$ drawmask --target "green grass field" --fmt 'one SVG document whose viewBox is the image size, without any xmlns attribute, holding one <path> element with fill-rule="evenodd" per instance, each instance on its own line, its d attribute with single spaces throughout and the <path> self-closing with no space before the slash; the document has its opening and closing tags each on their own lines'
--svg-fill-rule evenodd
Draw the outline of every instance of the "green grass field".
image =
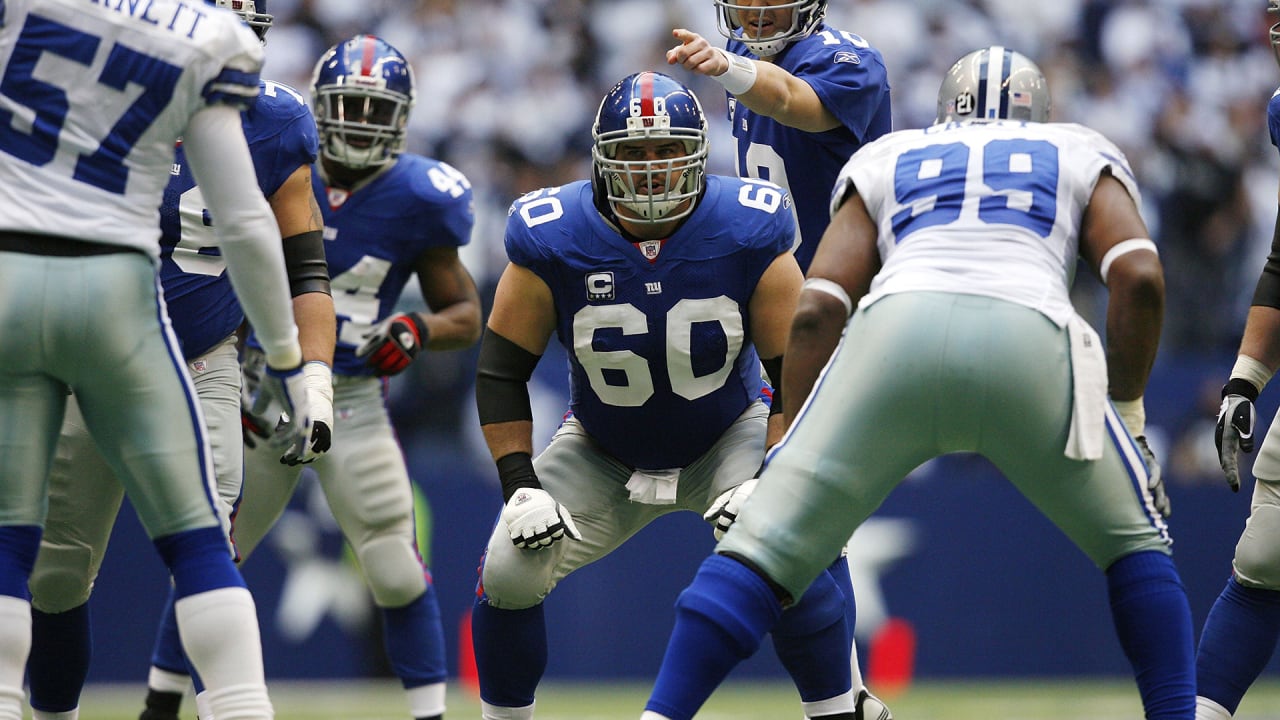
<svg viewBox="0 0 1280 720">
<path fill-rule="evenodd" d="M 1136 720 L 1143 716 L 1133 685 L 1120 680 L 1108 681 L 920 682 L 888 701 L 897 720 Z M 394 681 L 279 683 L 271 685 L 277 720 L 408 720 L 403 699 Z M 547 683 L 539 690 L 538 720 L 637 720 L 648 692 L 647 684 L 569 684 Z M 697 716 L 704 720 L 801 720 L 795 693 L 787 684 L 772 682 L 725 684 Z M 140 686 L 90 685 L 82 699 L 81 717 L 87 720 L 136 720 L 144 692 Z M 1280 717 L 1280 679 L 1257 684 L 1249 693 L 1236 716 L 1236 720 L 1275 720 Z M 450 690 L 448 719 L 479 718 L 478 700 L 461 690 Z M 194 719 L 194 704 L 188 700 L 184 705 L 184 720 Z"/>
</svg>

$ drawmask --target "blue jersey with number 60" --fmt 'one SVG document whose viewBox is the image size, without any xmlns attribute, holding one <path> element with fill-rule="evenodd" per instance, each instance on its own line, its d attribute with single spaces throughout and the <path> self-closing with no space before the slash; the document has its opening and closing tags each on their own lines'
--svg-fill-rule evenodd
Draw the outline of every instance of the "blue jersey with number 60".
<svg viewBox="0 0 1280 720">
<path fill-rule="evenodd" d="M 210 216 L 179 144 L 161 210 L 161 277 L 166 303 L 173 327 L 188 359 L 202 355 L 237 329 L 244 317 L 232 287 L 215 237 Z M 259 187 L 265 196 L 271 197 L 295 171 L 314 162 L 318 151 L 318 137 L 313 117 L 304 99 L 296 90 L 275 82 L 261 82 L 259 99 L 250 110 L 242 112 L 242 123 L 252 156 Z"/>
<path fill-rule="evenodd" d="M 681 468 L 704 454 L 737 417 L 761 394 L 760 362 L 751 340 L 748 306 L 759 279 L 776 257 L 790 249 L 794 231 L 789 195 L 774 184 L 711 175 L 697 208 L 652 260 L 605 222 L 594 205 L 590 183 L 584 181 L 531 193 L 516 200 L 509 214 L 505 242 L 510 261 L 536 273 L 552 291 L 557 317 L 557 336 L 570 355 L 571 409 L 588 433 L 616 458 L 633 467 L 653 469 Z"/>
</svg>

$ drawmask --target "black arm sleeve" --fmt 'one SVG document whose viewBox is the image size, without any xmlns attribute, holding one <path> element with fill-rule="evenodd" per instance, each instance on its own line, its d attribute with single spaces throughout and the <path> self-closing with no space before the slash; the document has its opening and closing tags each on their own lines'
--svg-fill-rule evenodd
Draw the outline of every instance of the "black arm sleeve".
<svg viewBox="0 0 1280 720">
<path fill-rule="evenodd" d="M 283 252 L 290 285 L 291 296 L 296 297 L 305 293 L 318 292 L 331 295 L 330 280 L 324 251 L 322 231 L 317 230 L 297 234 L 283 239 Z"/>
<path fill-rule="evenodd" d="M 778 414 L 783 412 L 781 381 L 782 375 L 783 355 L 776 356 L 778 357 L 767 359 L 762 359 L 761 362 L 769 379 L 773 386 L 773 393 L 770 408 L 770 415 Z"/>
<path fill-rule="evenodd" d="M 475 392 L 480 425 L 533 419 L 527 385 L 540 358 L 486 327 L 479 352 Z"/>
<path fill-rule="evenodd" d="M 1258 282 L 1252 301 L 1252 305 L 1280 308 L 1280 213 L 1278 213 L 1272 241 L 1271 249 Z"/>
</svg>

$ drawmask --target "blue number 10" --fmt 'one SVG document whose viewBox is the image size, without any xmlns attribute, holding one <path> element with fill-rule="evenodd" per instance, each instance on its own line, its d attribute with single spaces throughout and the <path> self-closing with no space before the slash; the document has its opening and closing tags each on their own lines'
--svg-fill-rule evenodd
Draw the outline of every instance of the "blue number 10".
<svg viewBox="0 0 1280 720">
<path fill-rule="evenodd" d="M 31 133 L 27 134 L 14 129 L 12 111 L 0 109 L 0 150 L 37 166 L 42 166 L 52 161 L 56 154 L 59 134 L 65 122 L 69 107 L 66 90 L 34 78 L 35 67 L 42 53 L 51 53 L 85 66 L 91 65 L 100 44 L 100 38 L 35 15 L 29 15 L 0 82 L 0 93 L 34 111 Z M 95 152 L 79 156 L 73 175 L 75 179 L 114 194 L 124 194 L 129 172 L 123 161 L 170 100 L 182 71 L 179 67 L 120 45 L 114 45 L 97 82 L 123 92 L 130 83 L 140 85 L 144 90 L 112 127 Z"/>
<path fill-rule="evenodd" d="M 900 156 L 895 167 L 894 188 L 896 201 L 905 207 L 891 218 L 897 242 L 913 232 L 927 227 L 948 224 L 959 219 L 966 198 L 974 189 L 982 192 L 977 214 L 980 221 L 993 224 L 1009 224 L 1026 228 L 1046 238 L 1052 230 L 1056 217 L 1059 168 L 1057 147 L 1044 140 L 1005 139 L 991 141 L 982 147 L 982 188 L 971 187 L 968 172 L 970 149 L 965 143 L 944 143 L 907 151 Z"/>
</svg>

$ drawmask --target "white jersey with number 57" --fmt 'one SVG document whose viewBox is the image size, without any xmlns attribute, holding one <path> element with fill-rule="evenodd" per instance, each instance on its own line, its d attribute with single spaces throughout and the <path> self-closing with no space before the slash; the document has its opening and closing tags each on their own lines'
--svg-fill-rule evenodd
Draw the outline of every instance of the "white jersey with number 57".
<svg viewBox="0 0 1280 720">
<path fill-rule="evenodd" d="M 991 295 L 1036 309 L 1061 326 L 1074 314 L 1068 292 L 1077 266 L 1078 238 L 1083 212 L 1101 175 L 1107 172 L 1122 182 L 1139 206 L 1141 196 L 1123 153 L 1102 135 L 1078 124 L 999 122 L 944 123 L 924 129 L 894 132 L 858 150 L 842 170 L 833 193 L 833 212 L 852 184 L 878 226 L 878 244 L 882 265 L 861 305 L 868 305 L 888 294 L 910 291 L 935 291 Z"/>
<path fill-rule="evenodd" d="M 0 229 L 74 237 L 139 249 L 156 257 L 160 232 L 158 210 L 174 156 L 174 142 L 195 112 L 208 105 L 227 104 L 242 110 L 256 99 L 263 51 L 259 41 L 234 13 L 190 0 L 148 0 L 139 3 L 116 0 L 3 0 L 0 9 Z"/>
</svg>

